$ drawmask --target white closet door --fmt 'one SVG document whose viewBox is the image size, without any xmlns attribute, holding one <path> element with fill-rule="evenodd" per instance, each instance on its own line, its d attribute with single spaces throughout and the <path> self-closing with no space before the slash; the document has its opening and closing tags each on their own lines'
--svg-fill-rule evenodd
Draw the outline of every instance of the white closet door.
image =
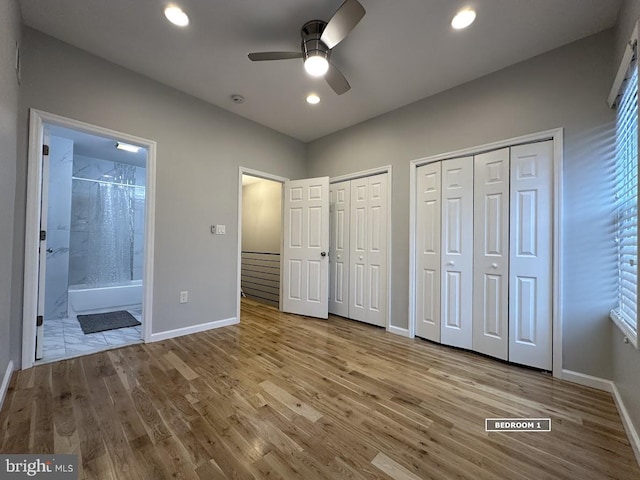
<svg viewBox="0 0 640 480">
<path fill-rule="evenodd" d="M 349 317 L 349 236 L 350 194 L 350 180 L 330 185 L 330 250 L 329 254 L 330 276 L 329 312 L 340 316 Z"/>
<path fill-rule="evenodd" d="M 442 161 L 442 220 L 441 313 L 441 343 L 468 349 L 472 349 L 472 305 L 473 275 L 473 156 Z"/>
<path fill-rule="evenodd" d="M 386 326 L 387 288 L 387 192 L 387 173 L 368 177 L 367 234 L 367 259 L 365 281 L 367 290 L 366 303 L 366 322 L 379 326 Z"/>
<path fill-rule="evenodd" d="M 508 319 L 509 257 L 509 148 L 474 156 L 474 273 L 473 296 L 473 350 L 504 360 L 508 360 Z"/>
<path fill-rule="evenodd" d="M 349 297 L 349 318 L 361 321 L 366 321 L 367 301 L 366 273 L 367 269 L 367 250 L 368 178 L 361 178 L 351 181 L 350 247 Z"/>
<path fill-rule="evenodd" d="M 552 370 L 552 250 L 553 228 L 552 192 L 553 172 L 553 145 L 551 141 L 525 145 L 511 148 L 510 279 L 509 338 L 509 361 L 548 370 Z"/>
<path fill-rule="evenodd" d="M 417 167 L 417 190 L 416 249 L 416 335 L 440 343 L 441 320 L 440 309 L 441 291 L 440 287 L 441 277 L 440 271 L 441 261 L 441 162 L 436 162 Z"/>
</svg>

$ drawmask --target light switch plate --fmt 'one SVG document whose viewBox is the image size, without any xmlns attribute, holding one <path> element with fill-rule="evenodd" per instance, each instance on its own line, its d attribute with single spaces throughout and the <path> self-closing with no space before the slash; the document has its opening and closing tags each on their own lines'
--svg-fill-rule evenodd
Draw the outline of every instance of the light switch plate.
<svg viewBox="0 0 640 480">
<path fill-rule="evenodd" d="M 182 291 L 180 292 L 179 303 L 187 303 L 188 301 L 188 291 Z"/>
<path fill-rule="evenodd" d="M 226 233 L 226 226 L 224 225 L 217 225 L 216 230 L 218 235 L 225 235 Z"/>
</svg>

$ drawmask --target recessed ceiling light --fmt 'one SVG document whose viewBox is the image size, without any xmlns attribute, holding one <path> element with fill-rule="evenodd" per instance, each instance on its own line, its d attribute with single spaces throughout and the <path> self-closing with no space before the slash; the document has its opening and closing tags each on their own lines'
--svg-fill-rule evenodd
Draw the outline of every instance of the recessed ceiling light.
<svg viewBox="0 0 640 480">
<path fill-rule="evenodd" d="M 169 21 L 175 25 L 182 27 L 189 25 L 189 19 L 187 15 L 183 10 L 176 6 L 168 6 L 164 12 L 166 17 Z"/>
<path fill-rule="evenodd" d="M 452 20 L 451 25 L 454 29 L 463 29 L 467 27 L 473 23 L 476 17 L 476 12 L 471 9 L 463 9 L 456 14 Z"/>
<path fill-rule="evenodd" d="M 304 66 L 307 73 L 313 76 L 321 76 L 325 74 L 328 70 L 329 65 L 327 60 L 325 57 L 318 55 L 308 56 L 304 63 Z"/>
<path fill-rule="evenodd" d="M 317 104 L 320 102 L 320 98 L 318 95 L 314 94 L 311 94 L 307 96 L 306 101 L 310 104 Z"/>
<path fill-rule="evenodd" d="M 133 153 L 137 153 L 140 149 L 140 147 L 134 145 L 128 144 L 122 142 L 118 142 L 117 141 L 116 146 L 117 149 Z"/>
</svg>

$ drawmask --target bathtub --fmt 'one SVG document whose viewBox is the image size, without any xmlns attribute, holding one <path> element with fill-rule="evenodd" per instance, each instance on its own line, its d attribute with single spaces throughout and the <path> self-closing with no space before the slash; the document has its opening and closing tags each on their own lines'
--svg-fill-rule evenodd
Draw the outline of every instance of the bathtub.
<svg viewBox="0 0 640 480">
<path fill-rule="evenodd" d="M 95 287 L 84 285 L 78 285 L 70 286 L 68 290 L 68 318 L 74 318 L 77 314 L 98 313 L 119 310 L 125 310 L 135 308 L 141 308 L 142 304 L 143 291 L 141 279 L 120 285 L 105 287 Z"/>
</svg>

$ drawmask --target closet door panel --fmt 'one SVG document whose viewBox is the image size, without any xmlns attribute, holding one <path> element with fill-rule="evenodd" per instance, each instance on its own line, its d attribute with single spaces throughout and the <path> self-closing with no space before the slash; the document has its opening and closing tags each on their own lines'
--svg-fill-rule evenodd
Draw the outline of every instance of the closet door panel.
<svg viewBox="0 0 640 480">
<path fill-rule="evenodd" d="M 368 290 L 368 301 L 365 322 L 380 326 L 386 326 L 387 294 L 387 209 L 388 204 L 387 191 L 388 176 L 386 173 L 368 177 L 368 206 L 367 229 L 367 269 L 366 282 Z"/>
<path fill-rule="evenodd" d="M 468 349 L 472 348 L 472 310 L 473 268 L 473 156 L 442 161 L 442 232 L 441 279 L 442 283 L 441 302 L 441 341 L 445 344 Z"/>
<path fill-rule="evenodd" d="M 366 322 L 368 297 L 367 284 L 367 228 L 368 206 L 368 178 L 362 178 L 350 181 L 351 198 L 350 205 L 350 244 L 349 301 L 348 318 Z"/>
<path fill-rule="evenodd" d="M 512 147 L 511 152 L 510 273 L 509 338 L 509 361 L 547 370 L 552 370 L 552 257 L 553 223 L 552 191 L 553 183 L 553 145 L 551 141 Z"/>
<path fill-rule="evenodd" d="M 509 178 L 510 154 L 509 148 L 474 156 L 474 273 L 473 296 L 473 350 L 505 360 L 508 358 L 509 252 Z"/>
<path fill-rule="evenodd" d="M 349 310 L 349 238 L 350 194 L 350 181 L 345 181 L 330 185 L 330 193 L 331 235 L 329 256 L 330 278 L 329 312 L 336 315 L 347 317 Z"/>
<path fill-rule="evenodd" d="M 441 272 L 441 162 L 434 162 L 417 168 L 417 186 L 416 253 L 416 332 L 417 336 L 434 341 L 440 342 L 441 325 Z"/>
</svg>

